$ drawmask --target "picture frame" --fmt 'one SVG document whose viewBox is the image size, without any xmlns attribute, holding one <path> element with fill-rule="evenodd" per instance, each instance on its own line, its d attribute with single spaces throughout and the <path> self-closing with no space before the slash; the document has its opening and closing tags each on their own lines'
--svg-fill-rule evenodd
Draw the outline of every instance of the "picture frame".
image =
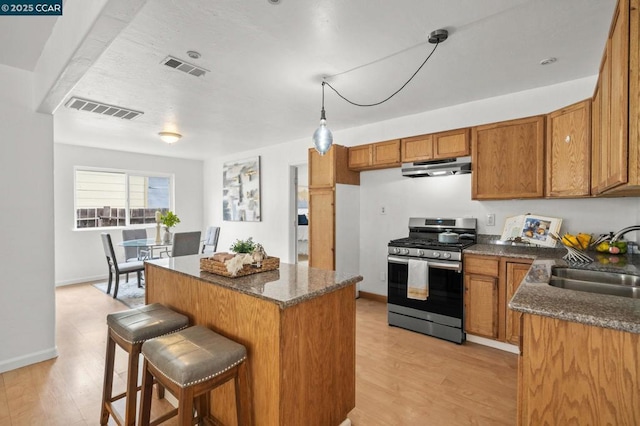
<svg viewBox="0 0 640 426">
<path fill-rule="evenodd" d="M 223 165 L 223 221 L 234 221 L 257 222 L 261 221 L 260 166 L 260 156 L 250 158 L 236 161 L 225 162 Z"/>
<path fill-rule="evenodd" d="M 535 245 L 546 247 L 556 247 L 556 242 L 550 235 L 550 233 L 559 234 L 562 221 L 563 219 L 534 214 L 525 214 L 506 218 L 503 233 L 500 240 L 509 241 L 519 237 L 524 242 Z"/>
</svg>

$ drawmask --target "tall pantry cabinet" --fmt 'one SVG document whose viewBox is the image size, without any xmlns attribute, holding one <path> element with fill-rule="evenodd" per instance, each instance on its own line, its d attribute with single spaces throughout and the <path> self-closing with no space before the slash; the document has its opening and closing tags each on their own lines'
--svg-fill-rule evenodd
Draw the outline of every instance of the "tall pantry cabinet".
<svg viewBox="0 0 640 426">
<path fill-rule="evenodd" d="M 328 152 L 322 157 L 314 148 L 309 150 L 309 266 L 324 269 L 340 271 L 358 272 L 359 268 L 359 187 L 360 179 L 359 172 L 353 171 L 348 168 L 348 151 L 346 147 L 334 144 Z"/>
</svg>

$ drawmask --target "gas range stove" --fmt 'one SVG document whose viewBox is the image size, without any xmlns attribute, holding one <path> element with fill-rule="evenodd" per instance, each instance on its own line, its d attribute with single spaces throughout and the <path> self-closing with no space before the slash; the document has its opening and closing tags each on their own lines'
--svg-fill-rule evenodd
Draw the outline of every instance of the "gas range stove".
<svg viewBox="0 0 640 426">
<path fill-rule="evenodd" d="M 433 259 L 461 260 L 461 253 L 463 249 L 476 243 L 477 237 L 477 220 L 473 218 L 411 218 L 409 222 L 409 237 L 391 240 L 388 245 L 388 255 L 402 256 Z M 458 242 L 446 243 L 438 241 L 438 235 L 444 232 L 453 232 L 459 234 Z"/>
</svg>

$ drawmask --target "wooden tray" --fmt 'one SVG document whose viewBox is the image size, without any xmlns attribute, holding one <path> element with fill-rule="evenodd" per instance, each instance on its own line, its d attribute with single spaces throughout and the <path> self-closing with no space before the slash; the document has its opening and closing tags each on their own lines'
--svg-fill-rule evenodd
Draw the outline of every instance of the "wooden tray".
<svg viewBox="0 0 640 426">
<path fill-rule="evenodd" d="M 233 278 L 269 271 L 274 270 L 279 268 L 280 259 L 277 257 L 269 257 L 262 261 L 261 267 L 257 267 L 253 265 L 246 265 L 234 275 L 228 272 L 224 263 L 208 258 L 200 258 L 200 269 L 215 274 Z"/>
</svg>

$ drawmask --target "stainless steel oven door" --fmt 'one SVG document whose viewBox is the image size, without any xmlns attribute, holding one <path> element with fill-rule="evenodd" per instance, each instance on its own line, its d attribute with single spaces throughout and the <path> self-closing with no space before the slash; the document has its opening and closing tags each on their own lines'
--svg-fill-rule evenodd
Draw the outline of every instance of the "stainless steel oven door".
<svg viewBox="0 0 640 426">
<path fill-rule="evenodd" d="M 463 284 L 462 263 L 454 261 L 435 260 L 409 257 L 388 256 L 388 303 L 459 319 L 463 319 Z M 407 298 L 408 265 L 409 259 L 413 259 L 428 262 L 428 279 L 429 295 L 426 301 Z"/>
</svg>

